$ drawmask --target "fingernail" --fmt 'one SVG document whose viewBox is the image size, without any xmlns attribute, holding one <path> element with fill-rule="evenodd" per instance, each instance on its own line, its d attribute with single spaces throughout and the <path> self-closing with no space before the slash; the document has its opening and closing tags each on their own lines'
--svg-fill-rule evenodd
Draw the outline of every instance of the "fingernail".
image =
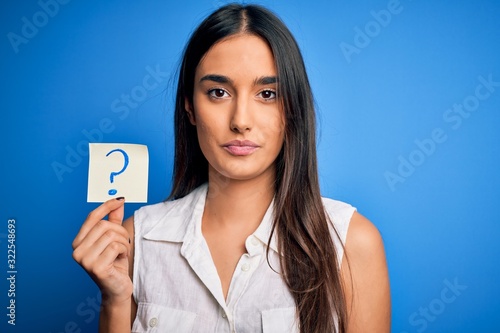
<svg viewBox="0 0 500 333">
<path fill-rule="evenodd" d="M 117 200 L 121 200 L 119 201 L 124 200 L 124 197 L 123 196 L 121 197 L 114 198 Z"/>
</svg>

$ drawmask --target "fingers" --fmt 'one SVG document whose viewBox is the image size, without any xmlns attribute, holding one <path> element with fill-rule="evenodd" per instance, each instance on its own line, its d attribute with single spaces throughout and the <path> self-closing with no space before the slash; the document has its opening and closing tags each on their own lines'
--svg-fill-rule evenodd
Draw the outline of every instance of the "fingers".
<svg viewBox="0 0 500 333">
<path fill-rule="evenodd" d="M 127 231 L 124 227 L 103 220 L 98 222 L 82 241 L 75 247 L 73 254 L 74 259 L 85 268 L 91 267 L 85 263 L 93 263 L 104 251 L 107 247 L 114 243 L 125 246 L 127 255 L 130 252 L 129 235 Z"/>
<path fill-rule="evenodd" d="M 106 270 L 114 266 L 117 259 L 125 259 L 126 263 L 129 251 L 128 242 L 120 241 L 114 241 L 110 242 L 108 238 L 104 235 L 93 245 L 96 245 L 89 249 L 82 257 L 80 261 L 81 266 L 90 273 L 94 275 L 99 279 L 103 279 L 106 278 Z M 78 257 L 78 254 L 74 255 Z"/>
<path fill-rule="evenodd" d="M 115 224 L 105 220 L 101 220 L 91 229 L 83 240 L 79 243 L 77 247 L 87 246 L 92 246 L 100 238 L 104 236 L 111 241 L 119 239 L 117 237 L 121 236 L 128 244 L 129 235 L 127 230 L 123 226 Z"/>
<path fill-rule="evenodd" d="M 131 296 L 133 287 L 128 272 L 129 268 L 128 266 L 127 249 L 124 245 L 115 242 L 108 245 L 99 257 L 91 264 L 93 265 L 91 269 L 86 269 L 90 274 L 98 285 L 106 302 L 112 302 L 112 299 L 125 299 Z"/>
<path fill-rule="evenodd" d="M 124 213 L 124 198 L 118 198 L 106 201 L 90 213 L 81 228 L 73 242 L 73 257 L 87 272 L 97 284 L 103 293 L 115 299 L 122 299 L 130 296 L 133 288 L 129 273 L 129 256 L 131 252 L 130 236 L 127 230 L 122 224 Z M 103 219 L 108 215 L 108 220 Z"/>
<path fill-rule="evenodd" d="M 105 218 L 109 214 L 111 213 L 111 217 L 113 220 L 114 224 L 118 224 L 118 219 L 120 225 L 123 218 L 124 202 L 124 198 L 119 198 L 115 199 L 112 199 L 105 202 L 90 213 L 85 221 L 82 226 L 79 232 L 75 238 L 73 242 L 73 250 L 77 247 L 97 223 Z"/>
<path fill-rule="evenodd" d="M 103 251 L 99 257 L 96 261 L 96 266 L 106 267 L 107 266 L 111 266 L 115 262 L 117 258 L 126 259 L 122 262 L 126 263 L 128 254 L 128 247 L 121 243 L 116 243 L 116 242 L 108 245 Z M 127 274 L 129 272 L 124 272 Z"/>
<path fill-rule="evenodd" d="M 116 201 L 121 201 L 122 203 L 123 204 L 119 206 L 113 210 L 109 212 L 108 216 L 108 220 L 116 224 L 121 225 L 123 221 L 124 213 L 124 198 L 119 198 L 121 199 L 116 199 Z"/>
<path fill-rule="evenodd" d="M 130 278 L 128 274 L 128 247 L 124 244 L 120 242 L 103 242 L 107 245 L 102 249 L 99 244 L 99 249 L 92 248 L 82 259 L 80 264 L 89 274 L 99 287 L 104 295 L 121 298 L 130 296 L 132 291 L 132 287 Z"/>
</svg>

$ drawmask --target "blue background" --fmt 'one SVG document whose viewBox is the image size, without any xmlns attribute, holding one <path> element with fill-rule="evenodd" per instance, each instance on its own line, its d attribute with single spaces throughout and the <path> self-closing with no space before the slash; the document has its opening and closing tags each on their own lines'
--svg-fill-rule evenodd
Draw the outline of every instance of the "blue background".
<svg viewBox="0 0 500 333">
<path fill-rule="evenodd" d="M 385 26 L 375 22 L 374 14 L 390 7 L 390 1 L 318 1 L 314 2 L 269 0 L 260 2 L 276 12 L 289 26 L 301 46 L 317 101 L 319 126 L 318 147 L 322 195 L 349 202 L 376 224 L 385 240 L 392 290 L 393 332 L 500 332 L 499 254 L 500 218 L 497 211 L 499 200 L 500 86 L 482 88 L 480 78 L 500 82 L 500 3 L 496 1 L 459 1 L 401 0 Z M 185 42 L 197 23 L 224 1 L 71 1 L 52 8 L 53 17 L 39 13 L 44 7 L 37 1 L 5 1 L 0 16 L 1 91 L 2 103 L 0 128 L 2 156 L 0 166 L 0 332 L 96 332 L 98 314 L 91 304 L 98 298 L 98 288 L 71 257 L 71 243 L 84 219 L 97 204 L 86 203 L 88 159 L 83 148 L 90 141 L 137 143 L 148 145 L 150 154 L 149 204 L 161 201 L 169 194 L 173 152 L 173 90 L 177 65 Z M 16 327 L 7 325 L 7 219 L 16 218 L 17 234 Z M 477 88 L 483 97 L 466 118 L 449 118 L 454 104 L 474 103 Z M 9 41 L 9 32 L 21 36 L 26 21 L 39 23 L 38 32 L 24 30 L 30 37 L 17 46 Z M 159 83 L 155 89 L 144 90 L 143 82 L 150 68 L 164 73 L 149 83 Z M 54 170 L 54 162 L 68 167 L 59 178 Z M 126 104 L 121 97 L 134 92 L 137 102 Z M 106 134 L 98 127 L 106 117 L 111 125 Z M 441 131 L 439 143 L 429 144 L 434 130 Z M 388 172 L 399 175 L 400 179 L 391 185 L 386 178 Z M 353 54 L 341 51 L 347 44 L 358 49 Z M 127 204 L 127 216 L 141 205 Z M 75 156 L 67 162 L 68 151 L 76 151 Z M 427 148 L 419 148 L 415 141 L 426 142 Z M 413 168 L 399 164 L 414 163 Z"/>
</svg>

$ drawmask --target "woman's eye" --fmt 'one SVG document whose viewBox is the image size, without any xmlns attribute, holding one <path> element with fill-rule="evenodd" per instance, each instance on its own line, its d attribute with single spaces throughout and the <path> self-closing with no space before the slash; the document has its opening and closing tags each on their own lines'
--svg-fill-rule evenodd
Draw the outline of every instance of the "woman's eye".
<svg viewBox="0 0 500 333">
<path fill-rule="evenodd" d="M 228 96 L 226 95 L 228 95 L 226 91 L 222 89 L 212 89 L 208 91 L 210 97 L 217 98 L 223 98 Z"/>
<path fill-rule="evenodd" d="M 260 94 L 262 98 L 268 100 L 276 98 L 276 92 L 275 92 L 271 90 L 265 90 L 260 93 Z"/>
</svg>

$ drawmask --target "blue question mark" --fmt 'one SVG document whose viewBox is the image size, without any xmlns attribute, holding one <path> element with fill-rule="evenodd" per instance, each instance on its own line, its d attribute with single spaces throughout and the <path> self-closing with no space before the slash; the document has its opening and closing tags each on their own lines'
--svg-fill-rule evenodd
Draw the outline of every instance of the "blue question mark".
<svg viewBox="0 0 500 333">
<path fill-rule="evenodd" d="M 110 175 L 110 183 L 114 183 L 114 178 L 124 172 L 128 166 L 129 160 L 128 154 L 123 150 L 121 149 L 114 149 L 112 150 L 106 154 L 106 157 L 113 153 L 114 152 L 119 152 L 123 154 L 124 158 L 124 165 L 122 169 L 120 171 L 116 172 L 111 172 Z M 110 189 L 108 192 L 109 195 L 114 195 L 118 192 L 117 191 L 116 189 Z"/>
</svg>

